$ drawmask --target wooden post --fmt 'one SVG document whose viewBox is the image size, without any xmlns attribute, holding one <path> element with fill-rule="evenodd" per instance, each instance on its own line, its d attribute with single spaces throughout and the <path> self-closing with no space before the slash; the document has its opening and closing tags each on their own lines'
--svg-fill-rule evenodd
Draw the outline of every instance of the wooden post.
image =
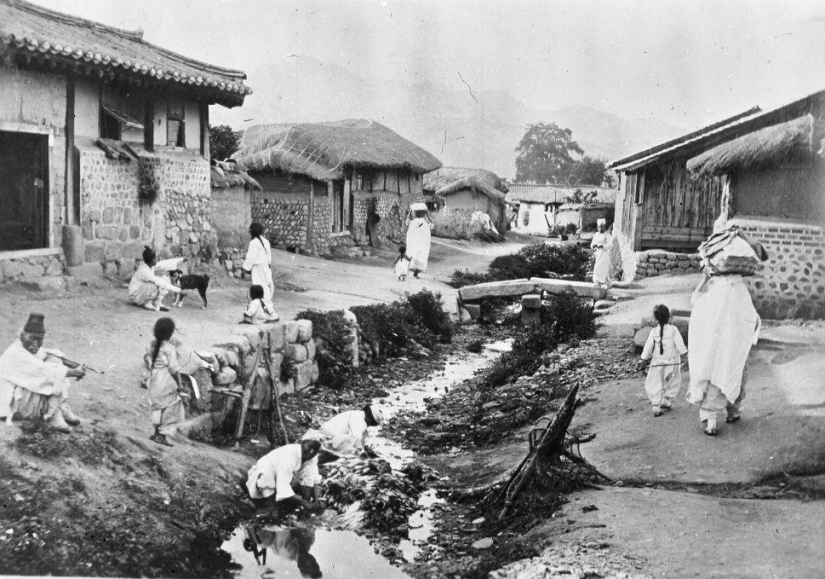
<svg viewBox="0 0 825 579">
<path fill-rule="evenodd" d="M 200 112 L 200 148 L 203 158 L 209 161 L 211 157 L 209 123 L 209 105 L 205 102 L 199 102 Z"/>
<path fill-rule="evenodd" d="M 307 226 L 306 241 L 305 246 L 306 250 L 312 254 L 314 254 L 313 248 L 314 218 L 314 180 L 310 177 L 309 199 L 308 206 Z"/>
<path fill-rule="evenodd" d="M 144 100 L 144 149 L 148 152 L 154 152 L 154 128 L 155 116 L 154 112 L 155 100 L 154 95 L 151 91 L 147 91 Z"/>
<path fill-rule="evenodd" d="M 263 348 L 259 345 L 255 355 L 254 359 L 243 394 L 241 401 L 241 406 L 238 423 L 236 428 L 235 441 L 235 449 L 239 448 L 242 436 L 252 392 L 257 376 L 257 369 L 260 362 L 261 352 Z"/>
<path fill-rule="evenodd" d="M 75 181 L 74 176 L 75 170 L 73 149 L 74 151 L 75 133 L 75 82 L 73 78 L 68 80 L 67 85 L 67 97 L 65 131 L 65 185 L 64 208 L 64 224 L 79 225 L 79 207 L 76 206 L 76 198 L 74 190 Z"/>
<path fill-rule="evenodd" d="M 644 205 L 644 189 L 645 183 L 644 172 L 636 174 L 634 194 L 637 201 L 633 206 L 634 213 L 633 220 L 633 233 L 632 246 L 635 252 L 642 249 L 642 240 L 643 218 L 645 206 Z"/>
</svg>

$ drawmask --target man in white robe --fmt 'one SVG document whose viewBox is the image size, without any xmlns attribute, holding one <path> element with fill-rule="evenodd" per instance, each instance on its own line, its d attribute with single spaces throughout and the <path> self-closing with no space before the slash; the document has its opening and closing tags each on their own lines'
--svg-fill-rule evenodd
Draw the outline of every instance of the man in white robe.
<svg viewBox="0 0 825 579">
<path fill-rule="evenodd" d="M 413 272 L 413 277 L 419 278 L 419 273 L 426 272 L 431 243 L 431 230 L 434 224 L 430 220 L 428 216 L 428 210 L 425 203 L 414 203 L 409 207 L 415 217 L 409 222 L 406 238 L 407 256 L 409 260 L 409 271 Z"/>
<path fill-rule="evenodd" d="M 600 286 L 609 287 L 609 278 L 610 260 L 609 256 L 612 239 L 610 235 L 606 231 L 606 219 L 598 219 L 597 224 L 598 231 L 595 233 L 591 242 L 591 246 L 595 251 L 595 261 L 593 273 L 593 282 Z"/>
<path fill-rule="evenodd" d="M 128 297 L 129 301 L 143 308 L 154 311 L 169 311 L 168 307 L 163 305 L 162 301 L 168 293 L 172 293 L 186 295 L 180 289 L 169 281 L 168 277 L 155 275 L 155 269 L 158 265 L 156 252 L 146 245 L 143 254 L 143 262 L 133 274 L 128 289 Z M 174 261 L 178 262 L 183 258 L 179 258 Z"/>
<path fill-rule="evenodd" d="M 68 405 L 69 378 L 83 379 L 86 372 L 84 368 L 60 359 L 64 357 L 61 351 L 42 348 L 45 332 L 42 314 L 31 314 L 19 338 L 0 355 L 0 418 L 4 418 L 9 425 L 15 415 L 22 418 L 42 418 L 53 428 L 62 432 L 70 432 L 69 425 L 76 426 L 81 422 Z"/>
<path fill-rule="evenodd" d="M 734 423 L 740 420 L 740 405 L 745 396 L 746 363 L 750 350 L 758 338 L 761 320 L 753 305 L 751 297 L 741 275 L 706 276 L 692 296 L 693 306 L 689 324 L 690 349 L 689 354 L 690 385 L 687 401 L 700 407 L 700 421 L 706 422 L 705 433 L 714 437 L 717 432 L 717 412 L 726 411 L 726 422 Z"/>
<path fill-rule="evenodd" d="M 254 222 L 250 226 L 249 230 L 251 238 L 242 268 L 244 270 L 250 273 L 253 285 L 260 285 L 264 291 L 264 300 L 271 301 L 274 293 L 274 287 L 271 268 L 271 262 L 272 258 L 270 241 L 263 235 L 264 229 L 260 223 Z"/>
<path fill-rule="evenodd" d="M 318 440 L 304 440 L 297 444 L 288 444 L 275 449 L 259 459 L 257 463 L 251 467 L 246 478 L 239 483 L 249 497 L 256 500 L 268 498 L 274 495 L 276 504 L 291 507 L 300 507 L 309 508 L 318 503 L 317 485 L 322 481 L 317 468 L 317 462 L 313 460 L 320 450 L 321 444 Z M 293 487 L 297 488 L 304 497 L 298 495 Z M 306 500 L 305 496 L 311 496 L 311 503 Z"/>
<path fill-rule="evenodd" d="M 368 432 L 368 427 L 380 426 L 383 422 L 383 414 L 377 406 L 366 405 L 360 410 L 345 411 L 336 415 L 323 424 L 319 430 L 310 429 L 304 436 L 303 440 L 320 440 L 322 445 L 322 450 L 338 457 L 352 457 L 364 450 Z"/>
</svg>

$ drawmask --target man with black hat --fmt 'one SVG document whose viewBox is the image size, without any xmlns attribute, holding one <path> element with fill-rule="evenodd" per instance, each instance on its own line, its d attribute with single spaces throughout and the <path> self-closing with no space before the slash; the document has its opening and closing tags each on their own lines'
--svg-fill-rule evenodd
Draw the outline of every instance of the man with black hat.
<svg viewBox="0 0 825 579">
<path fill-rule="evenodd" d="M 24 418 L 43 418 L 52 427 L 61 432 L 70 432 L 69 425 L 76 426 L 81 421 L 71 410 L 67 402 L 70 377 L 82 379 L 86 372 L 85 368 L 60 359 L 62 353 L 42 347 L 45 334 L 44 315 L 32 313 L 18 339 L 0 355 L 0 417 L 5 417 L 8 425 L 15 415 Z"/>
</svg>

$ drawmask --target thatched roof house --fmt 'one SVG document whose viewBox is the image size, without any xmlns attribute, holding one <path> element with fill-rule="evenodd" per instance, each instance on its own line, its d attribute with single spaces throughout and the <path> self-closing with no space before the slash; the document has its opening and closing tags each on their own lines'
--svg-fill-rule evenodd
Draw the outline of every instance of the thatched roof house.
<svg viewBox="0 0 825 579">
<path fill-rule="evenodd" d="M 498 231 L 502 232 L 506 231 L 508 221 L 505 206 L 506 183 L 494 173 L 486 170 L 454 167 L 443 167 L 425 175 L 423 188 L 428 205 L 433 209 L 445 209 L 452 212 L 460 211 L 466 213 L 470 219 L 473 212 L 480 211 L 487 214 Z"/>
<path fill-rule="evenodd" d="M 343 179 L 347 169 L 357 168 L 402 171 L 421 174 L 435 170 L 441 166 L 441 162 L 428 152 L 381 124 L 367 119 L 351 119 L 333 122 L 260 125 L 249 128 L 244 133 L 237 152 L 232 155 L 233 159 L 244 164 L 253 172 L 268 170 L 290 174 L 302 174 L 319 181 L 330 181 Z"/>
<path fill-rule="evenodd" d="M 505 200 L 513 209 L 513 230 L 523 233 L 546 236 L 551 233 L 553 228 L 566 226 L 571 222 L 580 230 L 594 229 L 596 222 L 600 217 L 612 222 L 612 210 L 616 195 L 615 190 L 588 185 L 574 186 L 549 184 L 511 183 Z"/>
<path fill-rule="evenodd" d="M 423 200 L 422 175 L 439 168 L 442 163 L 433 155 L 381 124 L 367 119 L 351 119 L 333 122 L 262 125 L 249 128 L 243 134 L 238 151 L 231 158 L 246 166 L 253 178 L 261 184 L 263 192 L 253 196 L 253 217 L 269 226 L 272 243 L 291 249 L 323 254 L 340 245 L 370 245 L 388 240 L 403 240 L 405 229 L 404 221 L 411 203 Z"/>
<path fill-rule="evenodd" d="M 825 96 L 825 91 L 820 91 L 776 109 L 757 115 L 746 122 L 721 132 L 722 142 L 686 160 L 687 169 L 695 176 L 720 179 L 723 184 L 723 193 L 717 212 L 719 226 L 735 223 L 764 246 L 770 255 L 765 268 L 749 281 L 757 309 L 763 316 L 777 318 L 792 317 L 825 318 L 825 226 Z"/>
<path fill-rule="evenodd" d="M 144 41 L 141 31 L 127 31 L 16 0 L 0 0 L 0 150 L 15 153 L 0 155 L 0 175 L 15 187 L 0 187 L 0 262 L 47 264 L 43 269 L 0 266 L 0 271 L 16 271 L 13 277 L 60 274 L 68 268 L 84 265 L 84 273 L 115 266 L 123 276 L 148 243 L 161 253 L 214 256 L 216 237 L 211 226 L 209 124 L 210 105 L 240 106 L 251 89 L 244 85 L 245 73 L 196 60 Z"/>
</svg>

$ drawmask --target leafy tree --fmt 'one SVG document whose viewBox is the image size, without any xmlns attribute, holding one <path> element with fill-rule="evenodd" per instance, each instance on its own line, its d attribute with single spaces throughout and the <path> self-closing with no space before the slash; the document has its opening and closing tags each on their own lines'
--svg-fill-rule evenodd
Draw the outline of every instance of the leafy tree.
<svg viewBox="0 0 825 579">
<path fill-rule="evenodd" d="M 209 126 L 210 146 L 210 152 L 211 158 L 222 161 L 228 158 L 238 149 L 241 133 L 233 131 L 231 127 L 227 125 Z"/>
<path fill-rule="evenodd" d="M 572 139 L 572 130 L 559 127 L 553 123 L 537 123 L 528 125 L 527 130 L 515 150 L 518 154 L 516 160 L 516 181 L 534 181 L 539 183 L 558 182 L 566 182 L 575 163 L 573 155 L 584 155 L 583 149 Z"/>
<path fill-rule="evenodd" d="M 576 185 L 582 185 L 586 184 L 599 186 L 603 183 L 612 188 L 614 183 L 612 171 L 609 171 L 606 166 L 606 160 L 599 158 L 585 155 L 582 159 L 574 162 L 570 175 L 570 183 Z"/>
</svg>

